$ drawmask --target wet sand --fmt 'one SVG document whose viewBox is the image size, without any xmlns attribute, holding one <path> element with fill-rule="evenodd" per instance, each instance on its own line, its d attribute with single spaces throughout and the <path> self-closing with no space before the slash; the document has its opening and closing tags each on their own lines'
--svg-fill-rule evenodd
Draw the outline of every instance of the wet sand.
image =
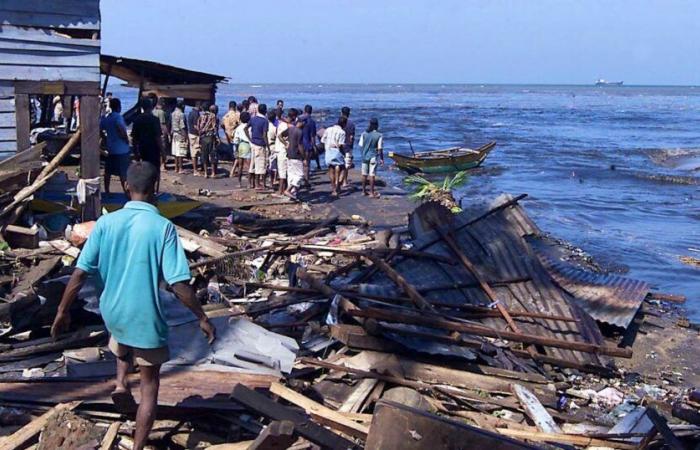
<svg viewBox="0 0 700 450">
<path fill-rule="evenodd" d="M 162 173 L 161 192 L 181 195 L 219 207 L 249 209 L 269 217 L 306 218 L 322 219 L 336 215 L 342 218 L 349 218 L 356 215 L 366 220 L 374 227 L 383 228 L 403 226 L 407 223 L 407 215 L 417 204 L 408 199 L 406 192 L 394 187 L 389 186 L 378 177 L 377 190 L 382 196 L 376 199 L 361 194 L 361 173 L 354 168 L 350 173 L 350 186 L 342 190 L 340 197 L 335 199 L 330 196 L 330 182 L 326 171 L 311 170 L 311 190 L 302 189 L 298 195 L 300 202 L 296 203 L 270 190 L 258 191 L 247 188 L 247 179 L 243 180 L 243 188 L 239 187 L 238 179 L 229 178 L 226 174 L 231 166 L 227 164 L 219 169 L 219 178 L 207 178 L 190 174 L 178 174 L 171 170 Z"/>
</svg>

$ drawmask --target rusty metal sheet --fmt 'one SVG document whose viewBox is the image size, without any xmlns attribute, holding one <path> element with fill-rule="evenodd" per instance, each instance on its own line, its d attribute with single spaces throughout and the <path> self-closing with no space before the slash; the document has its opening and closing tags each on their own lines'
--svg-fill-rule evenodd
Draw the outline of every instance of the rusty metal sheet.
<svg viewBox="0 0 700 450">
<path fill-rule="evenodd" d="M 465 254 L 474 264 L 482 277 L 490 283 L 500 302 L 510 310 L 532 312 L 571 317 L 578 321 L 570 322 L 530 318 L 518 318 L 518 325 L 524 333 L 563 340 L 602 344 L 603 338 L 596 323 L 577 303 L 567 291 L 556 285 L 532 248 L 523 237 L 539 231 L 519 205 L 510 206 L 474 222 L 472 218 L 480 216 L 485 210 L 507 201 L 510 197 L 501 197 L 494 204 L 486 205 L 477 211 L 468 211 L 456 216 L 453 228 L 456 240 Z M 391 265 L 410 282 L 421 287 L 463 283 L 477 283 L 476 279 L 461 265 L 447 265 L 439 262 L 413 259 L 402 259 Z M 457 305 L 466 303 L 482 306 L 488 306 L 490 301 L 482 289 L 469 287 L 426 292 L 424 296 L 428 299 Z M 546 355 L 573 362 L 601 366 L 606 365 L 607 359 L 597 355 L 557 348 L 548 347 L 543 350 Z M 414 249 L 452 257 L 450 249 L 439 237 L 437 232 L 423 230 L 414 242 Z M 481 319 L 482 323 L 496 329 L 506 329 L 506 323 L 501 317 Z M 370 282 L 389 287 L 393 284 L 381 274 L 375 274 Z M 503 280 L 515 280 L 508 283 L 498 283 Z"/>
<path fill-rule="evenodd" d="M 581 269 L 571 264 L 561 261 L 555 261 L 545 255 L 538 253 L 539 257 L 556 283 L 572 295 L 579 306 L 593 317 L 597 321 L 625 328 L 629 326 L 650 290 L 649 283 L 611 274 L 596 273 Z"/>
</svg>

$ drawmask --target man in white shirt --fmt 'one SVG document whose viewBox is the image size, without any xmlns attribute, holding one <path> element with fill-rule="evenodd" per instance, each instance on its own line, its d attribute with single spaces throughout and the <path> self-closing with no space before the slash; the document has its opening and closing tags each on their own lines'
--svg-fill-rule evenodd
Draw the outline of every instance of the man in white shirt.
<svg viewBox="0 0 700 450">
<path fill-rule="evenodd" d="M 329 168 L 329 176 L 331 183 L 331 196 L 337 198 L 339 194 L 341 170 L 345 167 L 345 159 L 343 151 L 345 143 L 346 137 L 344 129 L 347 123 L 347 117 L 341 116 L 338 120 L 337 124 L 326 129 L 321 140 L 325 148 L 325 159 L 326 163 Z"/>
</svg>

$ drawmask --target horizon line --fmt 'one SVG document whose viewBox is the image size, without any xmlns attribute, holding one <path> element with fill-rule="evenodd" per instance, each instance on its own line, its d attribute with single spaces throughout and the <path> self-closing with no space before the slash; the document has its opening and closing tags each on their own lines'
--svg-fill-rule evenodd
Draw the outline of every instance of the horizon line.
<svg viewBox="0 0 700 450">
<path fill-rule="evenodd" d="M 270 85 L 355 85 L 359 86 L 368 85 L 413 85 L 417 86 L 424 85 L 458 85 L 481 86 L 563 86 L 586 87 L 613 88 L 638 87 L 686 87 L 693 88 L 700 87 L 700 84 L 629 84 L 625 83 L 620 86 L 597 86 L 594 82 L 589 84 L 579 83 L 539 83 L 517 82 L 502 83 L 488 82 L 344 82 L 340 81 L 326 82 L 315 81 L 303 82 L 278 81 L 270 82 L 235 81 L 227 80 L 218 84 L 259 86 Z"/>
</svg>

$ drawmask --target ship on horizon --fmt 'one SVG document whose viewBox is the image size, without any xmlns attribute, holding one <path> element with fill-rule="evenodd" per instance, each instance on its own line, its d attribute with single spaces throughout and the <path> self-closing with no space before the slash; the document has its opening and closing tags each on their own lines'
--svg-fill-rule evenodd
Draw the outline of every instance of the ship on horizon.
<svg viewBox="0 0 700 450">
<path fill-rule="evenodd" d="M 609 81 L 601 78 L 597 80 L 596 79 L 595 86 L 621 86 L 623 85 L 623 81 Z"/>
</svg>

